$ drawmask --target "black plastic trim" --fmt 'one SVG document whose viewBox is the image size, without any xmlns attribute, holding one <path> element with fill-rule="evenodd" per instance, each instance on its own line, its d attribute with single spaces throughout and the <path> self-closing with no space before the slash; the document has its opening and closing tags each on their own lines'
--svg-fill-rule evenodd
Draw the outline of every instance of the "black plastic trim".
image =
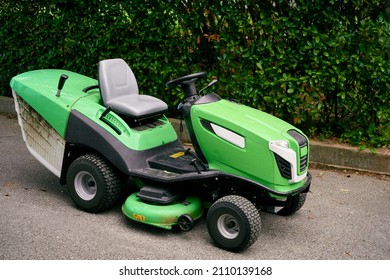
<svg viewBox="0 0 390 280">
<path fill-rule="evenodd" d="M 304 185 L 301 187 L 290 191 L 284 192 L 277 191 L 266 186 L 249 179 L 242 177 L 229 174 L 222 174 L 227 177 L 236 179 L 242 183 L 250 184 L 254 186 L 260 187 L 261 189 L 266 191 L 269 193 L 282 196 L 287 196 L 294 195 L 300 193 L 306 193 L 309 191 L 311 184 L 312 179 L 312 175 L 308 172 L 306 178 L 304 179 L 305 181 Z"/>
<path fill-rule="evenodd" d="M 291 164 L 286 160 L 281 157 L 277 154 L 275 152 L 274 156 L 275 155 L 276 162 L 280 173 L 282 176 L 283 177 L 288 179 L 292 179 L 291 168 Z"/>
<path fill-rule="evenodd" d="M 181 111 L 186 123 L 187 129 L 192 143 L 198 157 L 205 163 L 207 163 L 207 161 L 201 149 L 198 141 L 193 129 L 191 115 L 191 108 L 193 105 L 197 105 L 206 104 L 219 101 L 222 98 L 217 95 L 218 94 L 212 93 L 207 95 L 201 96 L 197 96 L 199 95 L 189 97 L 182 103 L 182 107 Z"/>
<path fill-rule="evenodd" d="M 99 85 L 90 85 L 92 86 L 85 87 L 82 91 L 86 93 L 87 92 L 90 90 L 95 89 L 100 89 Z"/>
<path fill-rule="evenodd" d="M 206 104 L 216 102 L 221 100 L 222 98 L 218 95 L 215 93 L 211 93 L 206 95 L 205 95 L 199 98 L 195 101 L 194 105 Z"/>
<path fill-rule="evenodd" d="M 179 148 L 183 148 L 179 140 L 151 149 L 142 151 L 131 150 L 119 141 L 112 135 L 102 127 L 81 113 L 73 109 L 70 114 L 67 127 L 65 139 L 67 143 L 63 163 L 63 169 L 61 173 L 61 181 L 63 181 L 67 168 L 71 161 L 70 158 L 73 149 L 90 151 L 91 150 L 101 154 L 118 169 L 125 174 L 131 175 L 134 169 L 148 168 L 147 159 L 159 153 Z"/>
<path fill-rule="evenodd" d="M 159 186 L 160 187 L 150 186 L 145 186 L 137 193 L 137 197 L 145 201 L 161 204 L 168 204 L 177 200 L 182 197 L 182 194 L 176 190 L 172 188 L 163 187 Z"/>
<path fill-rule="evenodd" d="M 211 125 L 211 122 L 207 121 L 208 120 L 201 119 L 200 121 L 203 127 L 207 130 L 213 133 L 214 135 L 215 133 L 215 132 Z"/>
<path fill-rule="evenodd" d="M 297 131 L 293 129 L 292 129 L 287 132 L 290 136 L 296 140 L 300 148 L 307 146 L 307 141 L 306 137 L 302 135 L 302 134 Z"/>
<path fill-rule="evenodd" d="M 301 149 L 308 146 L 308 141 L 306 137 L 299 132 L 293 129 L 292 129 L 287 132 L 290 136 L 294 138 L 294 139 L 298 144 L 300 148 Z M 307 168 L 308 162 L 308 156 L 306 155 L 301 157 L 300 158 L 300 165 L 299 169 L 301 173 L 302 172 Z"/>
<path fill-rule="evenodd" d="M 203 172 L 199 174 L 195 172 L 188 173 L 184 174 L 165 174 L 160 176 L 157 172 L 161 173 L 164 171 L 157 170 L 153 170 L 156 171 L 141 169 L 143 170 L 134 170 L 134 176 L 152 181 L 156 181 L 158 177 L 158 181 L 165 184 L 170 184 L 188 182 L 192 181 L 197 182 L 197 185 L 201 185 L 200 182 L 202 181 L 213 182 L 212 184 L 227 186 L 224 182 L 233 181 L 235 186 L 244 186 L 249 191 L 248 187 L 252 187 L 252 192 L 257 193 L 261 191 L 264 191 L 275 195 L 286 196 L 294 195 L 300 193 L 307 193 L 310 188 L 312 177 L 310 173 L 308 172 L 303 186 L 299 188 L 290 191 L 284 192 L 277 191 L 255 181 L 239 176 L 222 172 L 217 170 L 210 170 Z"/>
</svg>

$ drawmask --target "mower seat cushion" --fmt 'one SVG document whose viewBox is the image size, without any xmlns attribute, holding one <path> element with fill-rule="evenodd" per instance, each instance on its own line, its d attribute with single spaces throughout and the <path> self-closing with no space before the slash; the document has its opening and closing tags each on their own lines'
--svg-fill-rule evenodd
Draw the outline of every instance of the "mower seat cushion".
<svg viewBox="0 0 390 280">
<path fill-rule="evenodd" d="M 139 95 L 137 82 L 132 71 L 125 61 L 121 59 L 107 59 L 99 62 L 98 73 L 100 90 L 103 102 L 106 107 L 110 106 L 114 112 L 136 118 L 143 118 L 160 114 L 167 110 L 168 107 L 166 103 L 159 99 L 149 95 Z"/>
</svg>

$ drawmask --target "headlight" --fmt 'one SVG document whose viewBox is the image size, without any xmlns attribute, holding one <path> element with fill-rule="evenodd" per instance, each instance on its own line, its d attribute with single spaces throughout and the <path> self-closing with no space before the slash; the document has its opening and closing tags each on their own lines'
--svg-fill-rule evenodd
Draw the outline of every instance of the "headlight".
<svg viewBox="0 0 390 280">
<path fill-rule="evenodd" d="M 306 171 L 304 174 L 298 175 L 298 166 L 297 153 L 293 150 L 289 148 L 288 141 L 284 140 L 275 140 L 269 142 L 269 149 L 277 155 L 281 160 L 277 161 L 279 170 L 281 171 L 282 176 L 289 179 L 289 183 L 294 183 L 298 182 L 302 180 L 306 177 Z"/>
<path fill-rule="evenodd" d="M 288 141 L 284 140 L 273 140 L 275 141 L 270 141 L 270 146 L 277 146 L 283 148 L 288 149 L 289 147 Z"/>
</svg>

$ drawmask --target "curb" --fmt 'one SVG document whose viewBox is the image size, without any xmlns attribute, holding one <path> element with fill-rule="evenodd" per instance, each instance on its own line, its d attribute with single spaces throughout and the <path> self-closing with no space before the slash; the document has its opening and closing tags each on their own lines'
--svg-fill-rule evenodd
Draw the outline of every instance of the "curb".
<svg viewBox="0 0 390 280">
<path fill-rule="evenodd" d="M 338 168 L 351 169 L 376 173 L 390 175 L 390 152 L 386 150 L 385 151 L 379 150 L 375 153 L 367 150 L 360 151 L 357 147 L 339 144 L 332 144 L 314 140 L 310 140 L 310 162 L 314 164 L 320 164 Z M 183 120 L 183 131 L 180 133 L 180 120 L 169 118 L 181 141 L 185 143 L 192 143 L 186 128 L 185 122 Z M 5 114 L 16 114 L 14 107 L 13 98 L 0 96 L 0 113 Z"/>
<path fill-rule="evenodd" d="M 385 151 L 372 152 L 368 149 L 364 150 L 360 150 L 356 147 L 338 144 L 329 144 L 311 139 L 310 144 L 311 154 L 310 152 L 311 163 L 324 164 L 331 166 L 345 168 L 354 169 L 364 171 L 368 171 L 383 174 L 390 175 L 390 153 Z"/>
</svg>

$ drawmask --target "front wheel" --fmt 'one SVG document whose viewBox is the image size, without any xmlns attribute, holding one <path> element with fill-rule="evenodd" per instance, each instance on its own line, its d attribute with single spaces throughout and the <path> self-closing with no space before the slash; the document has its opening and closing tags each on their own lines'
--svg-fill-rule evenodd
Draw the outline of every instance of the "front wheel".
<svg viewBox="0 0 390 280">
<path fill-rule="evenodd" d="M 298 211 L 304 204 L 306 200 L 306 193 L 299 193 L 291 198 L 291 200 L 290 205 L 285 207 L 278 212 L 277 214 L 283 216 L 288 216 L 292 215 Z"/>
<path fill-rule="evenodd" d="M 67 173 L 67 182 L 70 195 L 75 204 L 81 209 L 87 212 L 95 213 L 104 211 L 112 207 L 119 198 L 120 194 L 121 182 L 120 178 L 116 170 L 102 158 L 95 154 L 88 154 L 80 157 L 73 162 L 70 166 Z"/>
<path fill-rule="evenodd" d="M 234 195 L 230 195 L 221 198 L 214 203 L 209 210 L 206 218 L 208 231 L 215 244 L 223 249 L 231 251 L 242 251 L 248 248 L 257 240 L 261 226 L 261 221 L 259 213 L 255 206 L 250 201 L 243 197 Z"/>
</svg>

